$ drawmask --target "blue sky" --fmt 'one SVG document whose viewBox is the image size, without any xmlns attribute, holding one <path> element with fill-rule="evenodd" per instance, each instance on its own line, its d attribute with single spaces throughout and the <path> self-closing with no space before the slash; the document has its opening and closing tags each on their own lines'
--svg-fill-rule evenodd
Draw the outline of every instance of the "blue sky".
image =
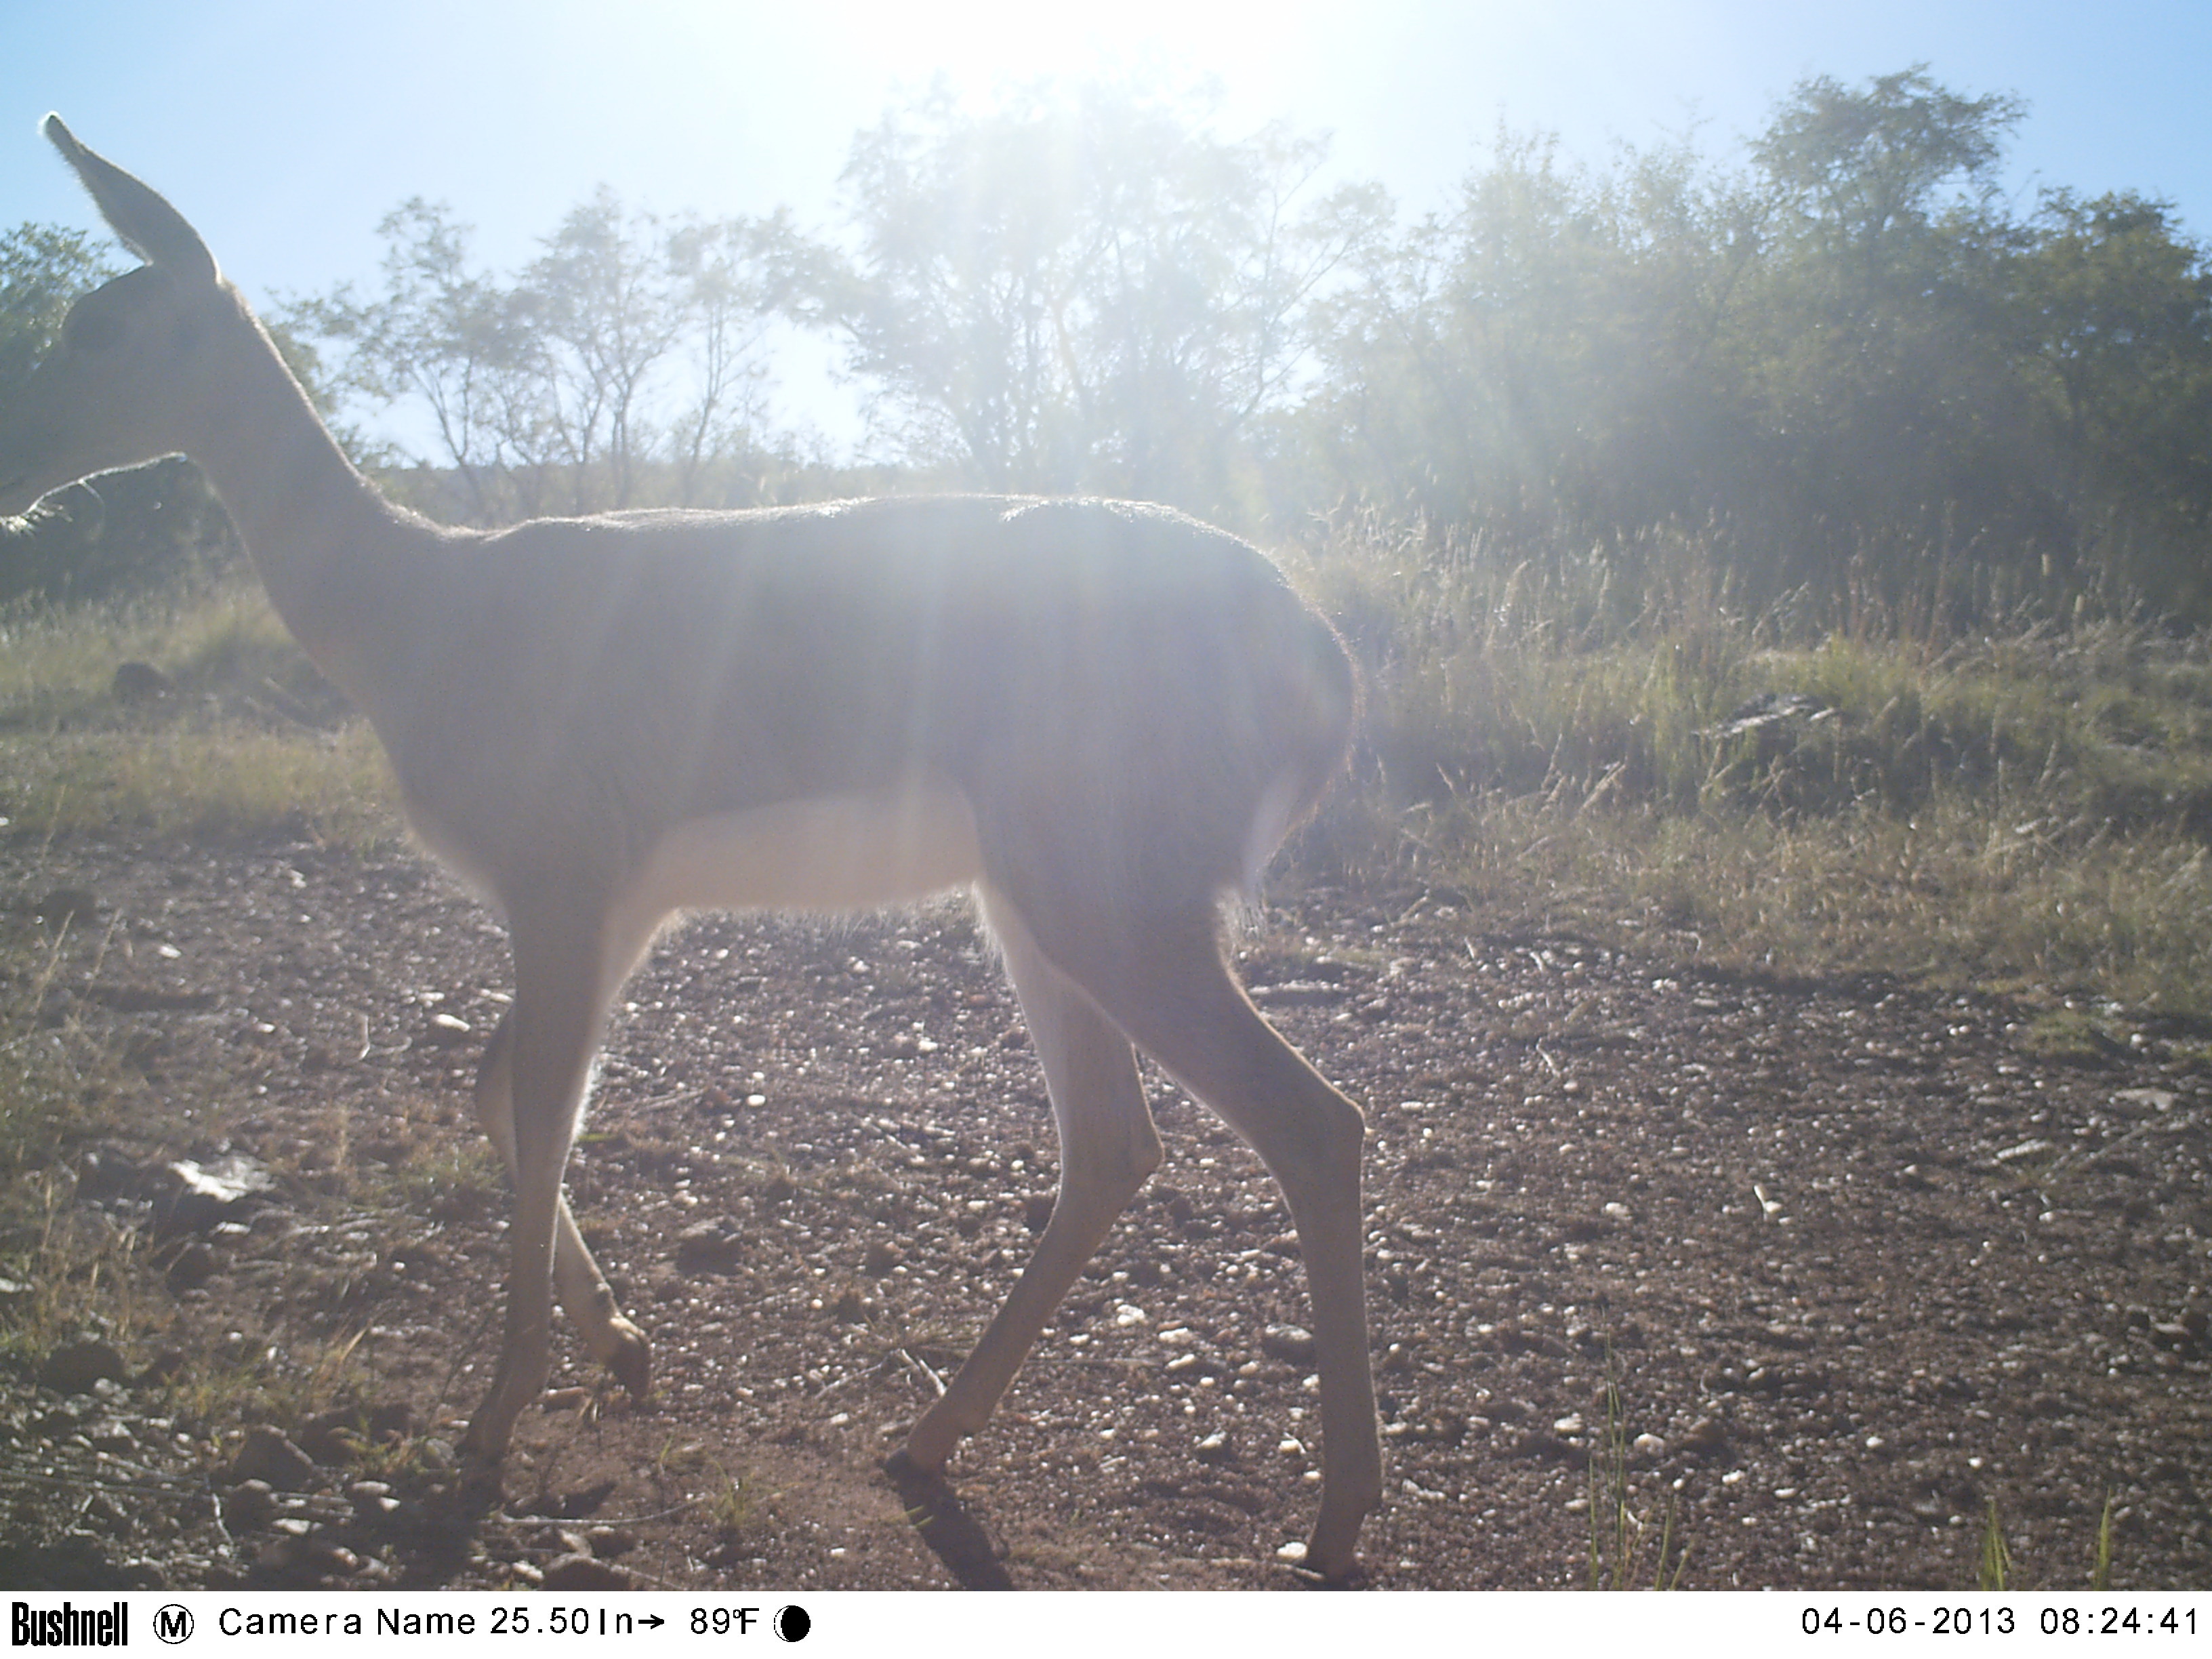
<svg viewBox="0 0 2212 1659">
<path fill-rule="evenodd" d="M 1558 0 L 1547 4 L 1120 0 L 1105 8 L 1017 0 L 948 4 L 734 0 L 381 0 L 372 9 L 240 0 L 0 0 L 0 222 L 95 222 L 34 124 L 57 108 L 85 141 L 169 195 L 251 297 L 310 292 L 374 276 L 377 220 L 407 196 L 445 201 L 479 229 L 479 253 L 501 267 L 521 262 L 566 210 L 603 181 L 643 206 L 712 216 L 793 206 L 803 222 L 827 226 L 852 133 L 939 73 L 979 101 L 1010 80 L 1151 64 L 1175 78 L 1218 77 L 1230 131 L 1279 118 L 1334 136 L 1336 169 L 1386 183 L 1408 214 L 1439 206 L 1499 123 L 1557 132 L 1571 153 L 1599 161 L 1614 143 L 1649 143 L 1693 125 L 1711 154 L 1728 157 L 1798 80 L 1818 74 L 1852 82 L 1922 62 L 1961 93 L 2014 92 L 2031 106 L 2014 144 L 2008 185 L 2027 199 L 2039 182 L 2169 198 L 2196 235 L 2212 239 L 2212 3 L 1856 0 L 1848 7 L 1776 0 Z"/>
</svg>

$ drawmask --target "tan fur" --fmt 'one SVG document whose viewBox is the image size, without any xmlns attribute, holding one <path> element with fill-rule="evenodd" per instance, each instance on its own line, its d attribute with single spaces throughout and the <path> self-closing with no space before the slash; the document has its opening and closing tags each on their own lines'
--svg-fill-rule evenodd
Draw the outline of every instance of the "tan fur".
<svg viewBox="0 0 2212 1659">
<path fill-rule="evenodd" d="M 51 117 L 48 130 L 124 239 L 154 260 L 79 302 L 58 349 L 0 416 L 0 514 L 88 473 L 179 451 L 198 461 L 234 519 L 286 625 L 374 722 L 424 839 L 501 905 L 514 933 L 517 999 L 488 1048 L 477 1107 L 515 1178 L 507 1321 L 498 1372 L 467 1437 L 472 1456 L 494 1463 L 546 1375 L 554 1290 L 593 1352 L 643 1395 L 647 1344 L 621 1313 L 569 1216 L 560 1183 L 611 1000 L 665 917 L 684 908 L 866 906 L 959 884 L 976 887 L 1039 1047 L 1063 1142 L 1061 1197 L 1033 1261 L 948 1391 L 912 1429 L 904 1455 L 927 1471 L 984 1424 L 1053 1309 L 1162 1152 L 1134 1072 L 1133 1041 L 1250 1139 L 1285 1188 L 1313 1289 L 1324 1428 L 1324 1484 L 1309 1564 L 1344 1573 L 1381 1483 L 1361 1286 L 1360 1115 L 1261 1020 L 1224 963 L 1218 916 L 1340 769 L 1357 711 L 1353 676 L 1338 640 L 1254 548 L 1166 508 L 1121 502 L 960 497 L 848 502 L 746 514 L 652 514 L 532 522 L 491 534 L 442 528 L 392 507 L 344 459 L 243 301 L 167 202 L 81 146 Z"/>
</svg>

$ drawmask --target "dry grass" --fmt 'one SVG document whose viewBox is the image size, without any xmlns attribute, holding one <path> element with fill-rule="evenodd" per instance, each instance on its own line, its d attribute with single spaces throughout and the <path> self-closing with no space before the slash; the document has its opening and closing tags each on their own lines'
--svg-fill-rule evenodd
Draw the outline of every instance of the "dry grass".
<svg viewBox="0 0 2212 1659">
<path fill-rule="evenodd" d="M 399 832 L 392 782 L 372 733 L 343 706 L 290 641 L 257 589 L 239 589 L 162 606 L 140 605 L 19 617 L 0 631 L 0 816 L 15 833 L 40 838 L 119 833 L 158 839 L 233 842 L 284 832 L 358 847 L 391 839 Z M 155 698 L 129 702 L 117 694 L 116 671 L 124 663 L 146 663 L 167 678 L 167 690 Z"/>
<path fill-rule="evenodd" d="M 1735 617 L 1713 598 L 1724 580 L 1686 579 L 1630 617 L 1608 602 L 1603 568 L 1553 562 L 1549 578 L 1474 555 L 1417 562 L 1418 549 L 1366 529 L 1324 550 L 1300 574 L 1336 615 L 1367 666 L 1372 703 L 1361 792 L 1336 805 L 1304 846 L 1305 856 L 1368 873 L 1392 868 L 1459 884 L 1490 908 L 1620 938 L 1664 939 L 1664 948 L 1793 972 L 1874 969 L 2193 1022 L 2212 1014 L 2212 641 L 2124 623 L 2033 625 L 1949 642 L 1816 633 L 1780 614 Z"/>
</svg>

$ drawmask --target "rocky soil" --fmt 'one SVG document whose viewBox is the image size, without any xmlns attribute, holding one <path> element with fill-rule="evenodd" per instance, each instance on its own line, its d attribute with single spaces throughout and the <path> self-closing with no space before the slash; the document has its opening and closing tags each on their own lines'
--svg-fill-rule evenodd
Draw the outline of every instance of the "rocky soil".
<svg viewBox="0 0 2212 1659">
<path fill-rule="evenodd" d="M 656 1394 L 637 1411 L 579 1358 L 565 1329 L 546 1409 L 526 1419 L 498 1507 L 472 1506 L 451 1474 L 451 1449 L 495 1346 L 506 1198 L 470 1120 L 468 1082 L 507 986 L 496 923 L 421 863 L 283 846 L 222 851 L 76 846 L 0 851 L 0 945 L 15 1042 L 120 1057 L 91 1087 L 112 1121 L 8 1194 L 0 1317 L 41 1334 L 0 1385 L 0 1583 L 28 1586 L 1284 1587 L 1316 1498 L 1316 1409 L 1297 1249 L 1265 1171 L 1212 1117 L 1154 1079 L 1169 1158 L 1048 1330 L 991 1429 L 956 1456 L 950 1498 L 896 1491 L 878 1466 L 1007 1288 L 1050 1208 L 1056 1161 L 1042 1081 L 1012 998 L 962 908 L 834 926 L 705 918 L 668 937 L 628 990 L 568 1189 L 629 1309 L 655 1341 Z M 1369 1274 L 1389 1492 L 1364 1537 L 1367 1584 L 1389 1589 L 1577 1586 L 1589 1581 L 1595 1512 L 1607 1575 L 1656 1576 L 1666 1515 L 1687 1587 L 1972 1586 L 1993 1504 L 2017 1586 L 2087 1587 L 2108 1498 L 2116 1587 L 2212 1586 L 2212 1139 L 2202 1045 L 2157 1029 L 2053 1053 L 2001 999 L 1719 971 L 1561 937 L 1499 933 L 1448 895 L 1285 893 L 1239 948 L 1243 972 L 1268 1017 L 1370 1112 Z M 1625 1562 L 1612 1522 L 1616 1483 L 1644 1527 Z"/>
</svg>

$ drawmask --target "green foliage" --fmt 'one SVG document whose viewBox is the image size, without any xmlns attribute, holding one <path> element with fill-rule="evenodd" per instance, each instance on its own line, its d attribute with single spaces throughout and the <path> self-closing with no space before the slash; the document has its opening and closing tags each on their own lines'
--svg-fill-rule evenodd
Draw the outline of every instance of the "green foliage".
<svg viewBox="0 0 2212 1659">
<path fill-rule="evenodd" d="M 193 468 L 173 461 L 112 475 L 58 494 L 36 517 L 0 523 L 0 604 L 105 599 L 147 592 L 185 577 L 205 577 L 228 564 L 237 550 L 226 519 Z M 14 396 L 52 347 L 73 301 L 116 274 L 101 247 L 78 232 L 27 223 L 0 235 L 0 401 Z"/>
<path fill-rule="evenodd" d="M 15 521 L 0 520 L 0 604 L 103 601 L 149 595 L 208 582 L 234 568 L 242 552 L 227 515 L 196 467 L 173 457 L 125 471 L 107 473 L 52 495 L 36 514 Z"/>
<path fill-rule="evenodd" d="M 1621 154 L 1607 169 L 1571 166 L 1549 141 L 1501 134 L 1450 212 L 1364 251 L 1361 277 L 1318 312 L 1313 347 L 1323 372 L 1293 427 L 1299 473 L 1281 499 L 1311 512 L 1348 496 L 1425 524 L 1436 557 L 1473 535 L 1519 541 L 1534 561 L 1601 548 L 1631 605 L 1640 602 L 1638 551 L 1660 532 L 1730 544 L 1731 600 L 1753 610 L 1790 601 L 1812 627 L 1929 632 L 1979 627 L 2029 605 L 2048 617 L 2149 606 L 2203 615 L 2212 546 L 2212 265 L 2157 203 L 2047 191 L 2031 216 L 2016 220 L 1990 184 L 2021 106 L 2008 97 L 1961 98 L 1916 69 L 1852 88 L 1809 81 L 1782 104 L 1742 177 L 1719 173 L 1686 145 Z"/>
<path fill-rule="evenodd" d="M 0 235 L 0 398 L 9 397 L 44 356 L 58 335 L 64 316 L 74 300 L 117 273 L 100 248 L 81 233 L 27 222 Z"/>
<path fill-rule="evenodd" d="M 386 218 L 383 289 L 368 301 L 343 291 L 295 310 L 293 334 L 338 347 L 337 384 L 361 408 L 410 403 L 436 436 L 394 483 L 431 511 L 487 524 L 531 513 L 663 503 L 738 505 L 889 483 L 1156 498 L 1280 541 L 1355 508 L 1419 528 L 1419 560 L 1443 568 L 1475 542 L 1512 544 L 1534 584 L 1586 585 L 1612 626 L 1674 600 L 1673 546 L 1712 549 L 1723 608 L 1788 617 L 1793 631 L 1940 639 L 2014 621 L 2212 611 L 2212 261 L 2160 202 L 2046 189 L 2023 214 L 1994 189 L 2007 143 L 2027 113 L 2017 98 L 1955 93 L 1918 66 L 1853 86 L 1817 77 L 1791 90 L 1731 171 L 1683 141 L 1579 163 L 1547 137 L 1499 132 L 1445 211 L 1403 228 L 1374 185 L 1321 186 L 1325 144 L 1279 125 L 1224 137 L 1211 104 L 1152 82 L 1024 88 L 980 114 L 934 89 L 855 137 L 839 236 L 803 235 L 789 220 L 662 222 L 603 192 L 574 209 L 528 268 L 509 279 L 477 269 L 451 210 L 412 200 Z M 832 477 L 775 432 L 763 352 L 772 324 L 830 332 L 867 396 L 880 478 Z"/>
<path fill-rule="evenodd" d="M 1996 1499 L 1989 1498 L 1978 1565 L 1977 1588 L 1985 1592 L 2002 1592 L 2007 1589 L 2013 1565 L 2009 1548 L 2003 1535 Z"/>
<path fill-rule="evenodd" d="M 1935 83 L 1923 64 L 1852 88 L 1820 76 L 1801 84 L 1753 146 L 1753 155 L 1806 230 L 1837 251 L 1856 250 L 1864 257 L 1881 244 L 1933 229 L 1945 187 L 1963 179 L 1976 201 L 1986 196 L 2007 136 L 2027 112 L 2022 100 L 2002 94 L 1967 100 Z"/>
<path fill-rule="evenodd" d="M 1675 1539 L 1676 1495 L 1668 1492 L 1656 1540 L 1651 1536 L 1650 1520 L 1635 1511 L 1630 1473 L 1631 1450 L 1618 1374 L 1608 1355 L 1605 1420 L 1589 1453 L 1585 1501 L 1589 1520 L 1587 1584 L 1591 1590 L 1680 1589 L 1688 1565 L 1691 1543 Z"/>
<path fill-rule="evenodd" d="M 2017 620 L 2212 614 L 2212 259 L 2160 202 L 2046 189 L 2022 211 L 1993 185 L 2023 104 L 1948 89 L 1922 65 L 1851 86 L 1818 77 L 1792 89 L 1732 170 L 1683 141 L 1579 162 L 1544 137 L 1499 133 L 1444 211 L 1406 227 L 1373 185 L 1322 186 L 1324 143 L 1279 125 L 1224 136 L 1211 103 L 1151 82 L 1024 88 L 981 114 L 932 91 L 855 137 L 837 234 L 804 235 L 785 213 L 763 220 L 660 220 L 603 191 L 573 208 L 519 272 L 481 269 L 452 210 L 413 199 L 387 216 L 380 284 L 295 304 L 276 319 L 289 354 L 342 417 L 406 404 L 431 438 L 418 453 L 351 444 L 404 496 L 438 515 L 488 525 L 532 514 L 670 504 L 732 507 L 887 485 L 1090 492 L 1164 500 L 1281 542 L 1355 507 L 1414 526 L 1442 580 L 1467 546 L 1512 544 L 1531 584 L 1587 585 L 1609 626 L 1674 602 L 1674 545 L 1713 550 L 1724 609 L 1789 617 L 1793 631 L 1942 640 Z M 773 420 L 768 331 L 788 325 L 830 333 L 868 397 L 879 477 L 836 476 Z M 106 269 L 82 238 L 30 225 L 0 239 L 0 397 L 50 340 L 69 297 Z M 110 511 L 97 548 L 81 501 L 0 565 L 0 590 L 50 594 L 106 592 L 108 565 L 145 566 Z M 212 546 L 197 510 L 163 507 L 169 545 Z"/>
</svg>

